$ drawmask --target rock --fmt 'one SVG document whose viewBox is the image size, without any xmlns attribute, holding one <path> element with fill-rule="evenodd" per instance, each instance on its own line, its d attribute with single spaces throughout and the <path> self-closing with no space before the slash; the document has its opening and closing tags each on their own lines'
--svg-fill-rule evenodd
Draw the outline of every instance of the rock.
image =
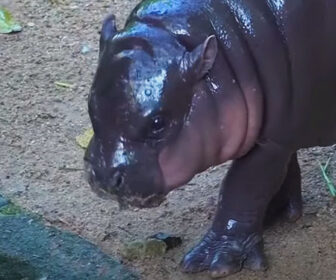
<svg viewBox="0 0 336 280">
<path fill-rule="evenodd" d="M 165 233 L 161 233 L 161 232 L 149 237 L 151 239 L 155 239 L 161 241 L 162 241 L 166 244 L 167 248 L 167 250 L 173 249 L 173 248 L 177 247 L 182 244 L 182 239 L 179 237 L 169 235 Z"/>
<path fill-rule="evenodd" d="M 147 239 L 145 243 L 145 255 L 150 257 L 163 256 L 168 249 L 168 248 L 166 243 L 160 240 L 156 239 Z"/>
<path fill-rule="evenodd" d="M 83 44 L 81 48 L 81 52 L 82 54 L 86 54 L 90 52 L 92 49 L 89 45 L 85 44 Z"/>
<path fill-rule="evenodd" d="M 143 240 L 138 240 L 130 242 L 124 245 L 124 250 L 123 248 L 122 254 L 125 258 L 129 260 L 149 258 L 158 257 L 163 255 L 169 250 L 181 245 L 182 241 L 180 237 L 173 236 L 165 233 L 160 232 Z"/>
<path fill-rule="evenodd" d="M 144 243 L 145 242 L 137 240 L 139 241 L 135 241 L 125 244 L 124 247 L 122 254 L 124 255 L 124 257 L 130 260 L 131 260 L 143 257 L 145 252 L 144 246 L 145 247 Z"/>
<path fill-rule="evenodd" d="M 48 280 L 71 279 L 90 280 L 88 279 L 111 280 L 136 280 L 140 279 L 137 274 L 124 267 L 120 262 L 102 253 L 101 250 L 91 243 L 73 234 L 50 227 L 45 226 L 40 220 L 25 213 L 17 215 L 0 215 L 0 280 L 15 280 Z"/>
<path fill-rule="evenodd" d="M 39 275 L 38 270 L 29 264 L 29 262 L 11 256 L 3 255 L 5 254 L 0 254 L 0 279 L 40 279 Z"/>
<path fill-rule="evenodd" d="M 166 243 L 160 240 L 156 239 L 149 239 L 145 240 L 137 240 L 126 244 L 122 253 L 124 257 L 130 260 L 139 259 L 143 259 L 147 257 L 152 258 L 150 257 L 155 257 L 162 256 L 167 251 L 167 247 Z"/>
</svg>

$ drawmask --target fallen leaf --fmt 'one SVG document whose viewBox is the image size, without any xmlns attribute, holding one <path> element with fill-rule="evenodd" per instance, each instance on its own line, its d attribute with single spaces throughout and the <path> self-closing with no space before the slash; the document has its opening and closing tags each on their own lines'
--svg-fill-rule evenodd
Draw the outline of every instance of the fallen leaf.
<svg viewBox="0 0 336 280">
<path fill-rule="evenodd" d="M 94 133 L 92 128 L 85 130 L 84 133 L 76 137 L 76 141 L 79 146 L 84 149 L 86 149 L 88 146 L 92 137 L 93 137 Z"/>
<path fill-rule="evenodd" d="M 68 83 L 62 82 L 55 82 L 55 85 L 59 87 L 68 88 L 72 88 L 75 86 L 73 85 Z"/>
<path fill-rule="evenodd" d="M 1 7 L 0 8 L 0 33 L 6 34 L 14 32 L 19 32 L 23 29 L 22 28 L 13 18 L 10 12 L 7 10 Z"/>
</svg>

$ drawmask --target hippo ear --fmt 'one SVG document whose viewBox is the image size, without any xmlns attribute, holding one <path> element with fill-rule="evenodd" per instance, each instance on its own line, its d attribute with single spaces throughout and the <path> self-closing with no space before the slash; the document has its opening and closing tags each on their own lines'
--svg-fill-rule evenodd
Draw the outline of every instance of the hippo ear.
<svg viewBox="0 0 336 280">
<path fill-rule="evenodd" d="M 185 60 L 182 64 L 185 71 L 190 72 L 190 71 L 195 75 L 197 79 L 203 78 L 212 68 L 216 58 L 218 50 L 218 46 L 217 41 L 215 35 L 210 35 L 204 42 L 198 46 L 192 51 L 187 54 L 184 59 Z"/>
<path fill-rule="evenodd" d="M 106 42 L 107 42 L 114 37 L 114 35 L 118 32 L 116 26 L 116 20 L 114 15 L 112 14 L 111 13 L 104 21 L 102 27 L 100 39 L 100 53 L 101 53 L 105 46 Z"/>
</svg>

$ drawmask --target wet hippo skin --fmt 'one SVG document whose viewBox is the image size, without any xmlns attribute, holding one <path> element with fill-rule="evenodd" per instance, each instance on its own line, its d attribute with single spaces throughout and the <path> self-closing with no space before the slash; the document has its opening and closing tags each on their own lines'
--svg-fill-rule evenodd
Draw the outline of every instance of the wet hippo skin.
<svg viewBox="0 0 336 280">
<path fill-rule="evenodd" d="M 155 207 L 162 202 L 169 191 L 186 183 L 197 173 L 228 160 L 234 160 L 221 186 L 217 212 L 211 227 L 199 244 L 187 254 L 181 264 L 183 271 L 191 273 L 207 270 L 214 277 L 221 277 L 237 272 L 244 267 L 254 270 L 264 270 L 268 266 L 263 251 L 262 231 L 264 218 L 271 219 L 282 211 L 291 222 L 297 220 L 302 215 L 301 176 L 296 152 L 299 148 L 336 144 L 336 16 L 336 0 L 185 0 L 153 0 L 140 3 L 131 14 L 123 30 L 116 30 L 114 16 L 106 17 L 101 32 L 99 62 L 89 98 L 89 112 L 95 134 L 85 154 L 86 173 L 92 189 L 103 197 L 116 198 L 122 207 L 130 204 L 139 207 Z"/>
</svg>

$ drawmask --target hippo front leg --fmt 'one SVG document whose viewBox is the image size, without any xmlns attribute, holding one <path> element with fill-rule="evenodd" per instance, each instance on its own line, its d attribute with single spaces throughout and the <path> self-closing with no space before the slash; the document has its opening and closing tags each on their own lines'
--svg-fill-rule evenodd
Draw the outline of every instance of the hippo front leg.
<svg viewBox="0 0 336 280">
<path fill-rule="evenodd" d="M 243 266 L 250 269 L 257 270 L 264 270 L 267 268 L 266 259 L 263 252 L 262 230 L 265 213 L 268 205 L 272 198 L 279 190 L 286 176 L 291 156 L 295 152 L 286 149 L 272 142 L 265 142 L 259 144 L 251 151 L 246 156 L 235 161 L 222 184 L 217 212 L 212 226 L 201 242 L 187 254 L 182 262 L 182 267 L 183 271 L 191 273 L 209 270 L 212 277 L 222 277 L 240 271 Z"/>
</svg>

